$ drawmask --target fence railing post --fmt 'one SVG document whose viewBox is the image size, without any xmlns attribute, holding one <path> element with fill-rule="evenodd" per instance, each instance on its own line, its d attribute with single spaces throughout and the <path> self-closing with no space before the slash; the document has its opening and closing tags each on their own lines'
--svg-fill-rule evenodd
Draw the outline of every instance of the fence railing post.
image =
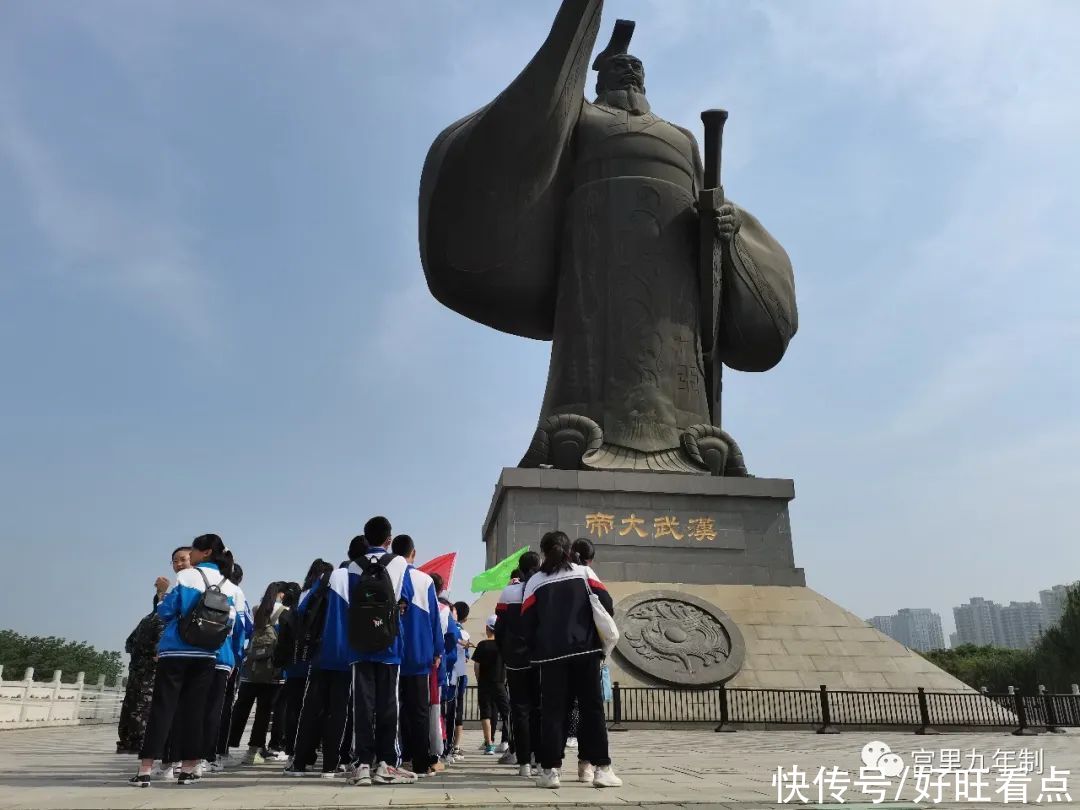
<svg viewBox="0 0 1080 810">
<path fill-rule="evenodd" d="M 50 695 L 49 704 L 46 717 L 47 722 L 54 719 L 55 710 L 60 698 L 61 685 L 62 679 L 62 670 L 54 670 L 52 684 L 52 691 Z"/>
<path fill-rule="evenodd" d="M 76 689 L 73 712 L 73 720 L 78 724 L 80 720 L 80 712 L 83 692 L 85 685 L 85 672 L 81 671 L 77 673 L 75 685 Z"/>
<path fill-rule="evenodd" d="M 1038 734 L 1038 732 L 1029 727 L 1025 702 L 1020 690 L 1016 690 L 1012 685 L 1008 687 L 1009 693 L 1014 697 L 1014 707 L 1018 723 L 1018 727 L 1011 733 L 1016 736 L 1033 736 Z"/>
<path fill-rule="evenodd" d="M 105 719 L 102 715 L 102 708 L 104 701 L 104 697 L 106 686 L 106 675 L 103 673 L 99 675 L 97 686 L 97 696 L 94 707 L 93 721 L 98 721 Z"/>
<path fill-rule="evenodd" d="M 612 685 L 612 722 L 608 730 L 614 732 L 624 732 L 628 730 L 622 723 L 622 691 L 619 682 L 615 681 Z"/>
<path fill-rule="evenodd" d="M 930 724 L 931 723 L 927 696 L 924 687 L 917 687 L 917 695 L 920 719 L 920 727 L 914 732 L 918 735 L 935 735 L 940 733 L 932 728 Z"/>
<path fill-rule="evenodd" d="M 737 730 L 730 725 L 728 695 L 725 684 L 721 683 L 719 687 L 719 696 L 720 720 L 719 725 L 713 730 L 716 732 L 734 732 Z"/>
<path fill-rule="evenodd" d="M 1056 706 L 1055 696 L 1047 692 L 1046 687 L 1041 684 L 1037 688 L 1042 700 L 1043 708 L 1046 721 L 1045 728 L 1046 732 L 1056 734 L 1065 733 L 1064 729 L 1058 727 L 1057 707 Z"/>
<path fill-rule="evenodd" d="M 832 723 L 829 701 L 827 686 L 823 684 L 820 687 L 820 702 L 822 725 L 815 731 L 819 734 L 835 734 L 840 732 Z"/>
<path fill-rule="evenodd" d="M 19 715 L 19 722 L 26 722 L 30 704 L 30 694 L 33 683 L 34 667 L 29 667 L 25 669 L 24 679 L 24 683 Z"/>
</svg>

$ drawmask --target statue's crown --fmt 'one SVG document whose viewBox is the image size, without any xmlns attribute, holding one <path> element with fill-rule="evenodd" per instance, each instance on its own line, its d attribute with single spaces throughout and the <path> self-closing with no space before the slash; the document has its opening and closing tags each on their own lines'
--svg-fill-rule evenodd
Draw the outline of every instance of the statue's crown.
<svg viewBox="0 0 1080 810">
<path fill-rule="evenodd" d="M 606 48 L 597 55 L 592 65 L 592 70 L 599 70 L 603 61 L 615 55 L 628 53 L 629 46 L 636 24 L 633 20 L 617 19 L 610 40 Z"/>
</svg>

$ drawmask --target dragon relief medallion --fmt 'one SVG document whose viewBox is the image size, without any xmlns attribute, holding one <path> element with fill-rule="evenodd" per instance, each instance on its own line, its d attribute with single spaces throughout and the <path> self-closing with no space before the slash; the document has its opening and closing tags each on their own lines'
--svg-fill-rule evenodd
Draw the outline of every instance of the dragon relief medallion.
<svg viewBox="0 0 1080 810">
<path fill-rule="evenodd" d="M 720 609 L 706 601 L 690 595 L 666 591 L 651 591 L 632 595 L 618 604 L 617 619 L 622 634 L 617 650 L 634 667 L 656 680 L 679 685 L 707 686 L 723 682 L 734 676 L 742 665 L 745 647 L 741 634 L 734 622 Z"/>
</svg>

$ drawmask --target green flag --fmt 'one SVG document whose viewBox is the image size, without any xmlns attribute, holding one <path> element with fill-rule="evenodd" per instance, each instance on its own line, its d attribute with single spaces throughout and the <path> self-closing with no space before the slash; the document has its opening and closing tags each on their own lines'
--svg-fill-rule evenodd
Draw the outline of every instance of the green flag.
<svg viewBox="0 0 1080 810">
<path fill-rule="evenodd" d="M 509 584 L 511 572 L 517 567 L 517 562 L 522 555 L 529 550 L 528 545 L 518 550 L 491 568 L 479 574 L 472 579 L 471 592 L 478 593 L 502 589 Z"/>
</svg>

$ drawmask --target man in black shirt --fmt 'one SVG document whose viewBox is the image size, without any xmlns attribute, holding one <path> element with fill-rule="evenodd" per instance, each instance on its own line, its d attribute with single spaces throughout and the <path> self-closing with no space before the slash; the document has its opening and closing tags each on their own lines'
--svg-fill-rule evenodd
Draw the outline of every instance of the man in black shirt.
<svg viewBox="0 0 1080 810">
<path fill-rule="evenodd" d="M 501 719 L 506 723 L 509 713 L 509 699 L 506 683 L 506 671 L 501 655 L 494 639 L 494 628 L 497 616 L 490 616 L 486 623 L 486 639 L 478 644 L 472 654 L 478 690 L 477 699 L 484 736 L 484 754 L 493 756 L 496 752 L 493 734 L 494 725 Z"/>
</svg>

